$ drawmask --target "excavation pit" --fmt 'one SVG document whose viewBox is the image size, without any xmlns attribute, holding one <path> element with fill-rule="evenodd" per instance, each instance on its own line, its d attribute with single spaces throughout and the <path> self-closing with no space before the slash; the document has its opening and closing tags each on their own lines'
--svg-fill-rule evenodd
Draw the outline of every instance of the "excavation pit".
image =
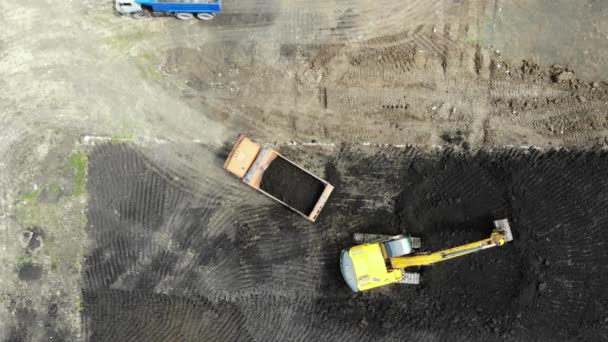
<svg viewBox="0 0 608 342">
<path fill-rule="evenodd" d="M 507 150 L 492 152 L 423 152 L 413 149 L 387 149 L 365 150 L 348 147 L 329 155 L 310 150 L 282 151 L 290 156 L 315 157 L 317 165 L 326 165 L 325 179 L 337 186 L 320 219 L 313 225 L 273 204 L 237 201 L 241 192 L 211 181 L 207 192 L 193 193 L 170 181 L 153 163 L 126 146 L 101 146 L 90 155 L 89 186 L 91 196 L 88 214 L 95 246 L 84 267 L 85 318 L 98 339 L 130 335 L 157 336 L 170 330 L 195 340 L 195 332 L 211 328 L 218 340 L 278 340 L 282 339 L 375 341 L 380 340 L 449 340 L 460 341 L 511 340 L 599 340 L 607 333 L 603 320 L 608 313 L 606 236 L 608 195 L 608 154 L 604 151 L 565 151 Z M 358 294 L 349 292 L 339 272 L 340 249 L 352 245 L 350 235 L 355 232 L 399 234 L 408 233 L 422 237 L 423 250 L 433 251 L 488 237 L 493 228 L 492 219 L 509 218 L 515 239 L 506 245 L 420 269 L 420 286 L 396 285 Z M 177 319 L 147 324 L 158 315 Z M 120 321 L 106 313 L 120 312 Z"/>
</svg>

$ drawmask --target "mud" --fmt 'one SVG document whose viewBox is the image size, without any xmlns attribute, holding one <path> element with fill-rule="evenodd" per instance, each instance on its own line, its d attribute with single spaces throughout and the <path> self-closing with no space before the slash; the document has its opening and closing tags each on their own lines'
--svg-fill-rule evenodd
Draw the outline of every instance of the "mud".
<svg viewBox="0 0 608 342">
<path fill-rule="evenodd" d="M 196 340 L 202 337 L 213 340 L 350 340 L 359 341 L 396 340 L 507 341 L 604 340 L 607 333 L 608 299 L 606 291 L 608 257 L 604 229 L 608 222 L 608 213 L 603 209 L 608 203 L 608 182 L 602 174 L 608 165 L 607 151 L 567 151 L 505 150 L 493 152 L 446 152 L 424 153 L 414 149 L 356 149 L 345 147 L 333 153 L 298 150 L 286 151 L 297 160 L 316 156 L 316 165 L 325 165 L 327 179 L 338 187 L 315 225 L 286 213 L 274 204 L 259 205 L 248 200 L 237 203 L 225 200 L 233 191 L 223 187 L 211 193 L 190 194 L 135 150 L 124 146 L 99 147 L 91 156 L 89 220 L 97 248 L 88 256 L 84 271 L 84 314 L 89 341 L 109 341 L 123 335 L 127 341 Z M 492 229 L 492 219 L 509 218 L 516 239 L 505 246 L 420 269 L 422 282 L 419 286 L 398 285 L 354 295 L 345 286 L 339 273 L 338 256 L 341 249 L 349 245 L 352 232 L 415 234 L 423 239 L 423 249 L 430 251 L 487 237 Z"/>
<path fill-rule="evenodd" d="M 260 188 L 299 211 L 307 215 L 311 213 L 325 188 L 324 184 L 314 177 L 295 166 L 283 158 L 276 158 L 269 166 L 264 173 L 260 186 Z"/>
</svg>

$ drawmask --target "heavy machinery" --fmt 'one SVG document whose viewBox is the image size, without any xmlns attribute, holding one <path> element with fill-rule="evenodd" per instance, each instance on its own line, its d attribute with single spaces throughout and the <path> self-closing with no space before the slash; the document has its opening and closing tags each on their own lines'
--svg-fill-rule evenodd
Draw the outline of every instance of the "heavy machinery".
<svg viewBox="0 0 608 342">
<path fill-rule="evenodd" d="M 341 271 L 344 279 L 349 288 L 355 292 L 367 290 L 394 283 L 418 284 L 420 279 L 419 273 L 413 272 L 406 272 L 406 269 L 420 266 L 429 265 L 486 249 L 501 246 L 514 239 L 507 219 L 494 221 L 495 229 L 487 239 L 432 253 L 413 253 L 421 247 L 420 238 L 400 235 L 389 237 L 378 235 L 355 234 L 354 239 L 358 242 L 375 241 L 365 243 L 343 250 L 340 257 Z"/>
<path fill-rule="evenodd" d="M 269 197 L 279 202 L 313 222 L 316 220 L 334 188 L 331 184 L 307 171 L 269 147 L 265 147 L 253 141 L 245 136 L 241 135 L 224 163 L 224 168 L 241 179 L 245 183 Z M 286 170 L 282 179 L 274 179 L 267 172 L 269 168 L 280 166 Z M 265 188 L 264 185 L 270 183 L 278 186 Z M 303 184 L 299 188 L 296 184 Z"/>
<path fill-rule="evenodd" d="M 118 13 L 130 16 L 137 19 L 152 16 L 156 17 L 165 16 L 174 16 L 181 20 L 189 20 L 195 17 L 201 20 L 212 20 L 216 13 L 221 12 L 222 8 L 221 0 L 115 0 L 115 7 Z"/>
</svg>

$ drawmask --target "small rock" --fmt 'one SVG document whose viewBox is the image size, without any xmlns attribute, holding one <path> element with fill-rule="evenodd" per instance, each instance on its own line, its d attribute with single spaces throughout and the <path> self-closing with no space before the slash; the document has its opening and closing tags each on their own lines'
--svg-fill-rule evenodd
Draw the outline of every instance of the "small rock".
<svg viewBox="0 0 608 342">
<path fill-rule="evenodd" d="M 444 103 L 437 108 L 437 117 L 440 119 L 444 120 L 448 120 L 449 119 L 451 114 L 450 112 L 450 108 L 449 104 Z"/>
<path fill-rule="evenodd" d="M 557 73 L 552 76 L 552 80 L 555 82 L 563 82 L 568 81 L 574 79 L 574 73 L 570 71 L 562 71 Z"/>
<path fill-rule="evenodd" d="M 341 239 L 347 238 L 349 235 L 348 233 L 344 232 L 340 232 L 336 234 L 336 238 Z"/>
<path fill-rule="evenodd" d="M 599 88 L 599 83 L 597 82 L 593 82 L 592 84 L 592 88 Z"/>
<path fill-rule="evenodd" d="M 382 327 L 385 329 L 390 329 L 394 327 L 394 324 L 390 322 L 386 321 L 384 323 L 383 321 Z"/>
<path fill-rule="evenodd" d="M 544 282 L 542 282 L 538 284 L 538 290 L 541 292 L 545 291 L 547 288 L 547 284 Z"/>
<path fill-rule="evenodd" d="M 48 307 L 47 312 L 48 310 L 48 316 L 51 318 L 57 318 L 58 309 L 58 305 L 55 303 L 51 303 Z"/>
<path fill-rule="evenodd" d="M 19 234 L 18 239 L 20 243 L 23 248 L 27 248 L 33 236 L 33 232 L 29 231 L 24 231 Z"/>
</svg>

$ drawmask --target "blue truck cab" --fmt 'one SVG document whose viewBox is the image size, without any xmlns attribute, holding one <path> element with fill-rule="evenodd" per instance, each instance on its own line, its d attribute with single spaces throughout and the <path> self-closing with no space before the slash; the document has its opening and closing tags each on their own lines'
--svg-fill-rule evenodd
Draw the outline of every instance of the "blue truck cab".
<svg viewBox="0 0 608 342">
<path fill-rule="evenodd" d="M 210 20 L 214 18 L 215 14 L 221 12 L 222 8 L 221 0 L 115 0 L 115 7 L 118 12 L 123 15 L 128 15 L 134 18 L 142 18 L 150 16 L 174 16 L 182 20 L 188 20 L 195 17 L 202 20 Z"/>
</svg>

